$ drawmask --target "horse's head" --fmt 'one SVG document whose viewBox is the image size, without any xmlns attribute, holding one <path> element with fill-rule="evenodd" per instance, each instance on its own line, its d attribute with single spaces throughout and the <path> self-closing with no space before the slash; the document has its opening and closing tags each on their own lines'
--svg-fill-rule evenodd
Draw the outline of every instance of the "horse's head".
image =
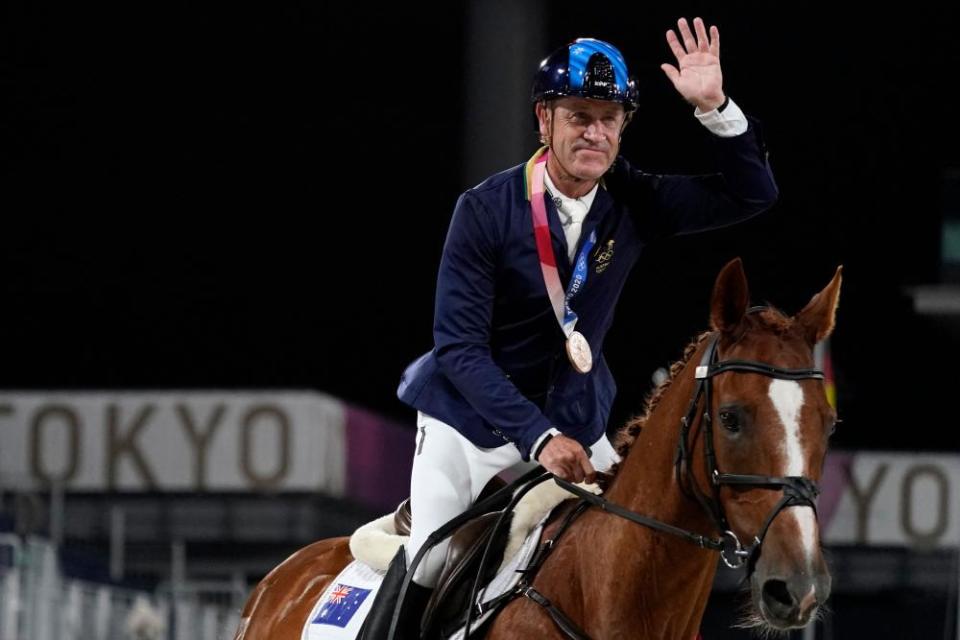
<svg viewBox="0 0 960 640">
<path fill-rule="evenodd" d="M 759 535 L 763 540 L 750 562 L 750 585 L 754 612 L 752 624 L 784 629 L 806 625 L 830 593 L 831 579 L 821 551 L 818 523 L 813 506 L 779 503 L 791 491 L 775 484 L 763 486 L 751 481 L 738 484 L 734 475 L 767 476 L 778 480 L 798 478 L 819 482 L 830 435 L 837 417 L 827 400 L 823 380 L 816 377 L 767 375 L 742 369 L 722 372 L 712 377 L 712 436 L 718 472 L 731 475 L 731 483 L 719 482 L 719 500 L 730 527 L 740 540 L 750 541 Z M 772 309 L 748 311 L 749 291 L 740 259 L 727 264 L 716 280 L 711 305 L 711 325 L 719 334 L 715 361 L 743 360 L 771 365 L 781 370 L 801 370 L 814 368 L 813 346 L 832 332 L 841 283 L 840 268 L 826 287 L 792 318 Z M 813 488 L 802 479 L 801 493 Z M 711 482 L 701 476 L 702 487 Z"/>
</svg>

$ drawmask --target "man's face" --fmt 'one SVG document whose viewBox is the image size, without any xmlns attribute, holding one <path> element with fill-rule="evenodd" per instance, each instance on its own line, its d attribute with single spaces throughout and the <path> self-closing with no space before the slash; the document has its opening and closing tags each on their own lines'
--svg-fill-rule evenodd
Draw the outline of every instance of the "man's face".
<svg viewBox="0 0 960 640">
<path fill-rule="evenodd" d="M 540 102 L 536 108 L 541 135 L 550 141 L 551 152 L 564 171 L 574 177 L 585 180 L 597 180 L 607 171 L 618 153 L 620 136 L 626 113 L 621 103 L 573 97 L 565 97 L 553 101 L 548 105 Z"/>
</svg>

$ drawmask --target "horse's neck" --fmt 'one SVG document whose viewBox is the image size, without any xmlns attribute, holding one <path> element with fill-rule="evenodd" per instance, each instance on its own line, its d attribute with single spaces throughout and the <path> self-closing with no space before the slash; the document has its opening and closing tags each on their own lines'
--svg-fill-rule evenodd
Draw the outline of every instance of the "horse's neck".
<svg viewBox="0 0 960 640">
<path fill-rule="evenodd" d="M 711 526 L 710 521 L 697 502 L 685 496 L 677 483 L 674 464 L 680 435 L 681 421 L 687 410 L 695 389 L 693 373 L 705 345 L 701 345 L 678 373 L 645 422 L 606 494 L 606 498 L 637 511 L 679 526 L 693 525 Z M 695 451 L 693 464 L 700 462 Z"/>
<path fill-rule="evenodd" d="M 704 609 L 716 568 L 717 559 L 715 553 L 701 550 L 681 538 L 602 513 L 596 522 L 594 535 L 603 536 L 615 563 L 628 557 L 629 573 L 623 576 L 623 568 L 615 574 L 626 579 L 618 583 L 617 596 L 633 615 L 650 619 L 635 621 L 643 627 L 660 628 L 664 636 L 673 635 L 663 628 L 663 606 L 672 611 L 680 602 L 688 621 L 677 620 L 674 629 L 692 625 L 695 630 Z M 607 493 L 607 498 L 636 512 L 697 533 L 714 535 L 712 523 L 697 502 L 684 496 L 675 478 L 674 463 L 681 421 L 694 391 L 695 382 L 693 373 L 705 345 L 702 344 L 666 390 L 629 451 Z"/>
</svg>

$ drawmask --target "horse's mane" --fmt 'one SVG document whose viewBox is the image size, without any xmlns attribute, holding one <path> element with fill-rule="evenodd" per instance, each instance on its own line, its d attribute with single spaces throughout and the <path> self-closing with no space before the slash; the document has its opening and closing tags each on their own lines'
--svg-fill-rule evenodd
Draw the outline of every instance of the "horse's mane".
<svg viewBox="0 0 960 640">
<path fill-rule="evenodd" d="M 618 431 L 614 441 L 614 445 L 619 455 L 624 458 L 656 407 L 667 390 L 704 340 L 711 335 L 711 331 L 705 331 L 696 336 L 684 349 L 681 358 L 670 365 L 668 375 L 645 398 L 644 408 L 642 413 L 629 419 Z"/>
<path fill-rule="evenodd" d="M 708 330 L 699 334 L 686 346 L 680 359 L 671 364 L 667 377 L 656 386 L 646 397 L 642 413 L 628 420 L 618 431 L 614 441 L 615 450 L 624 460 L 628 452 L 667 390 L 700 346 L 712 333 Z M 787 333 L 792 327 L 791 319 L 782 312 L 767 304 L 763 311 L 745 316 L 744 321 L 750 323 L 743 336 L 751 329 L 761 326 L 780 335 Z M 604 488 L 616 474 L 620 467 L 617 463 L 601 480 Z"/>
</svg>

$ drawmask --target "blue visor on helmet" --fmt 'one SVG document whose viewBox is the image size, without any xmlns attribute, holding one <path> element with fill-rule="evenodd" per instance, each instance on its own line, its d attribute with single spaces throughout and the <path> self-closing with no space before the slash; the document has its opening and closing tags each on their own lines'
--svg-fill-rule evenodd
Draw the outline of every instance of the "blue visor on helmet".
<svg viewBox="0 0 960 640">
<path fill-rule="evenodd" d="M 534 80 L 532 96 L 535 102 L 565 96 L 576 96 L 622 103 L 627 112 L 637 107 L 637 93 L 635 81 L 630 78 L 624 57 L 617 48 L 607 42 L 590 38 L 580 38 L 572 43 L 555 51 L 541 63 Z"/>
</svg>

